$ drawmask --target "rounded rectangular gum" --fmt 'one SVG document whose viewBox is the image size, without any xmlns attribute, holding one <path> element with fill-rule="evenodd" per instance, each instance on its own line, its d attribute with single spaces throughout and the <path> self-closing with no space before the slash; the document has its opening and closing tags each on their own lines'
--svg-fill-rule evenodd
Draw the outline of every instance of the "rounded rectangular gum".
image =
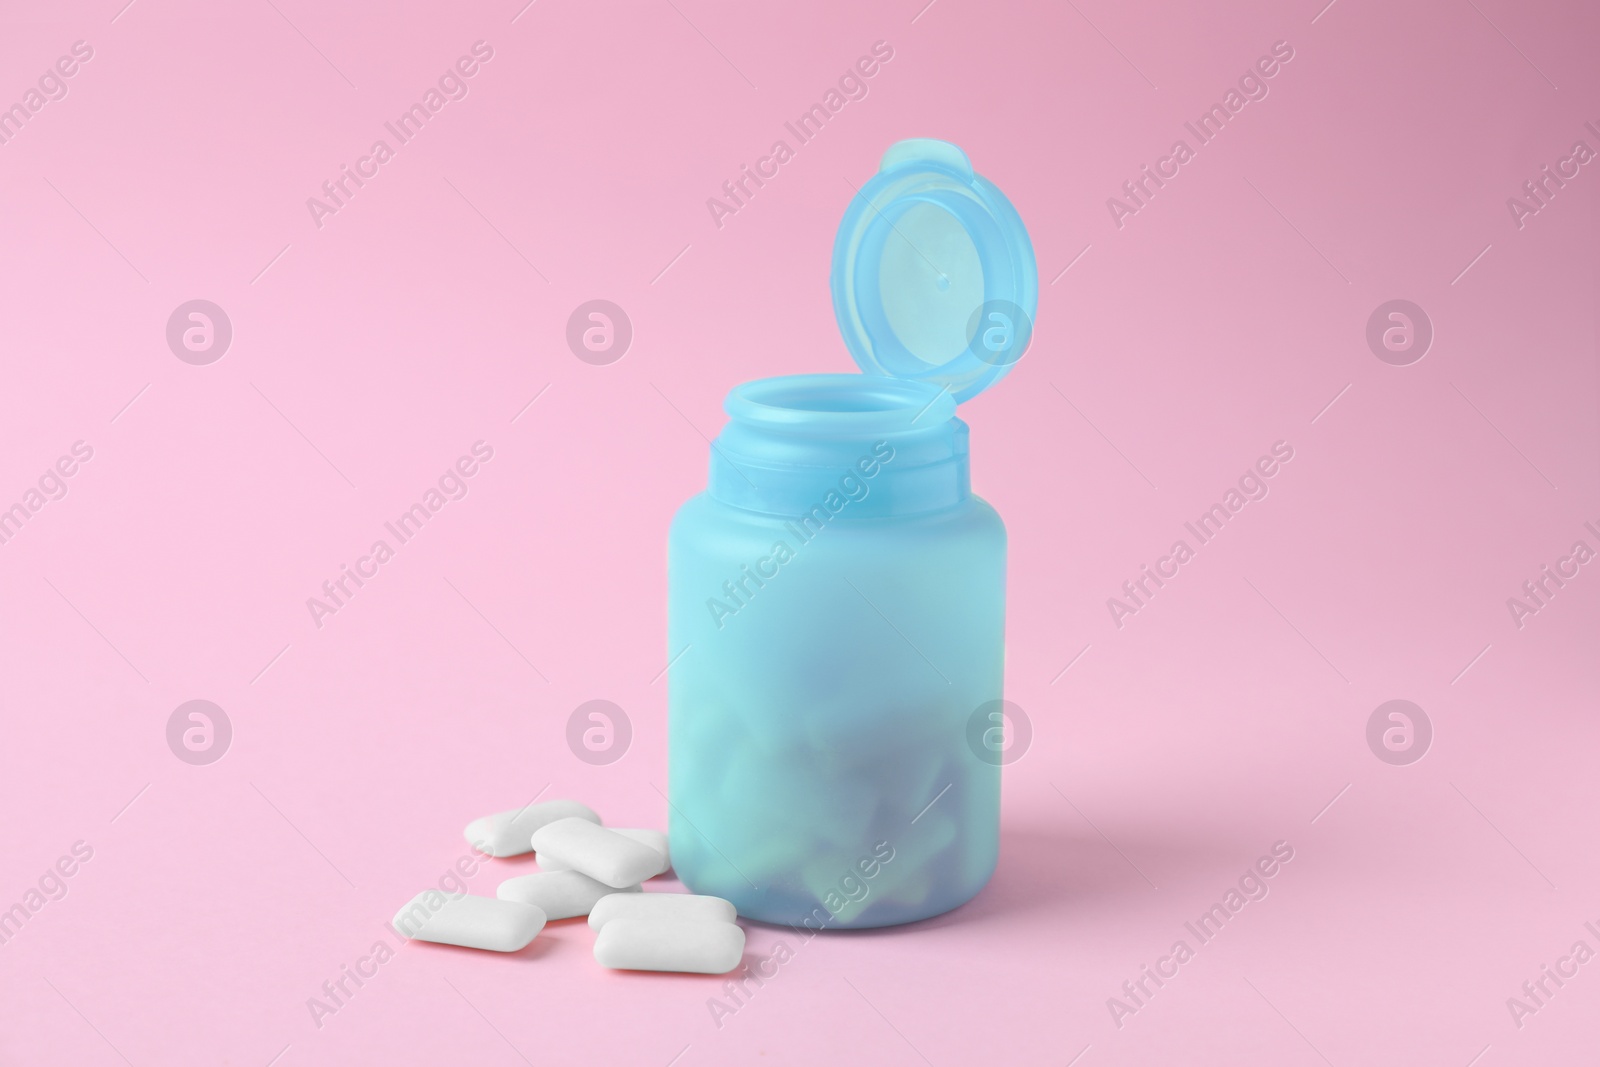
<svg viewBox="0 0 1600 1067">
<path fill-rule="evenodd" d="M 565 818 L 546 824 L 532 835 L 531 844 L 542 860 L 547 858 L 615 888 L 635 885 L 666 870 L 669 859 L 664 850 L 581 818 Z"/>
<path fill-rule="evenodd" d="M 590 910 L 588 922 L 592 929 L 598 930 L 612 920 L 625 918 L 655 921 L 701 920 L 732 923 L 736 917 L 735 905 L 725 899 L 715 896 L 675 893 L 641 893 L 635 896 L 607 898 L 600 901 Z"/>
<path fill-rule="evenodd" d="M 743 928 L 729 922 L 688 919 L 660 920 L 636 918 L 618 918 L 607 922 L 597 934 L 594 951 L 595 959 L 603 966 L 614 969 L 720 974 L 733 970 L 741 962 L 745 940 Z"/>
<path fill-rule="evenodd" d="M 573 800 L 552 800 L 476 819 L 465 828 L 464 837 L 472 847 L 492 857 L 501 858 L 524 854 L 532 850 L 530 843 L 531 835 L 548 823 L 565 818 L 579 818 L 599 825 L 600 817 L 587 806 Z"/>
<path fill-rule="evenodd" d="M 641 890 L 638 885 L 617 889 L 575 871 L 546 871 L 512 878 L 500 883 L 496 891 L 496 898 L 533 905 L 544 911 L 548 920 L 557 920 L 589 915 L 593 907 L 606 896 L 614 894 L 637 894 Z"/>
<path fill-rule="evenodd" d="M 541 909 L 530 904 L 492 898 L 466 895 L 452 897 L 437 889 L 430 889 L 418 894 L 395 914 L 393 926 L 397 933 L 409 939 L 500 952 L 513 952 L 522 949 L 536 937 L 546 922 L 546 915 Z"/>
</svg>

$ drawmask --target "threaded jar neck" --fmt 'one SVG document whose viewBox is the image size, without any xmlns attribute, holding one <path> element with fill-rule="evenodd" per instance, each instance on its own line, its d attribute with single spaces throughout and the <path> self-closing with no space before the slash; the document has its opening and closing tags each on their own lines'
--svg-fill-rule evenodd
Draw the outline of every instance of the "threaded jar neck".
<svg viewBox="0 0 1600 1067">
<path fill-rule="evenodd" d="M 741 384 L 730 392 L 724 406 L 730 420 L 711 447 L 708 493 L 715 499 L 742 509 L 794 517 L 821 506 L 839 517 L 864 518 L 925 513 L 956 506 L 970 496 L 967 427 L 956 415 L 956 401 L 943 389 L 913 381 L 863 374 L 812 374 L 762 379 Z"/>
</svg>

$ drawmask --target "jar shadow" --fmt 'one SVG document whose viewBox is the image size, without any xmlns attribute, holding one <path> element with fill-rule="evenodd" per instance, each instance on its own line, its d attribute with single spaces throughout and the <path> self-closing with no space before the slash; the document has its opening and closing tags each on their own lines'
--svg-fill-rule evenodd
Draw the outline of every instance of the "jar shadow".
<svg viewBox="0 0 1600 1067">
<path fill-rule="evenodd" d="M 971 900 L 941 915 L 901 925 L 856 929 L 827 929 L 819 932 L 833 936 L 890 937 L 973 923 L 1010 923 L 1024 917 L 1037 919 L 1039 913 L 1071 909 L 1104 912 L 1124 903 L 1131 908 L 1142 908 L 1154 900 L 1163 882 L 1182 883 L 1190 872 L 1214 869 L 1234 851 L 1231 847 L 1182 837 L 1179 828 L 1171 828 L 1167 837 L 1119 837 L 1114 846 L 1088 826 L 1065 821 L 1058 824 L 1030 824 L 1002 828 L 999 861 L 990 882 Z M 741 922 L 781 931 L 781 926 L 741 918 Z"/>
</svg>

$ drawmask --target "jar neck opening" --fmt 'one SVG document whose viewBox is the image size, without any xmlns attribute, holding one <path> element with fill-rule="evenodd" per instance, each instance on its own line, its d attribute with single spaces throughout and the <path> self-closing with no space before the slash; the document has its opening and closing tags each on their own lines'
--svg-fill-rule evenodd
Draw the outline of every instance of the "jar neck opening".
<svg viewBox="0 0 1600 1067">
<path fill-rule="evenodd" d="M 818 374 L 769 378 L 744 383 L 732 389 L 723 407 L 735 422 L 818 437 L 840 434 L 866 435 L 905 431 L 946 422 L 956 415 L 956 403 L 946 389 L 910 380 L 862 374 Z"/>
<path fill-rule="evenodd" d="M 792 517 L 820 506 L 861 518 L 924 513 L 954 506 L 970 495 L 966 425 L 955 417 L 956 403 L 944 388 L 879 375 L 797 375 L 746 382 L 730 392 L 724 408 L 732 418 L 712 445 L 708 491 L 714 499 L 749 510 Z"/>
</svg>

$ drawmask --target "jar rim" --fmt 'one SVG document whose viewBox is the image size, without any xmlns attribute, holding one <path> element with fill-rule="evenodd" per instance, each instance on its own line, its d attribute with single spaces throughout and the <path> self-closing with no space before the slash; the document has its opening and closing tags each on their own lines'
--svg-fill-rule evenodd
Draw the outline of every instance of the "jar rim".
<svg viewBox="0 0 1600 1067">
<path fill-rule="evenodd" d="M 745 382 L 731 390 L 723 407 L 733 420 L 794 432 L 885 432 L 937 426 L 955 417 L 957 404 L 946 388 L 916 381 L 869 374 L 808 374 L 766 378 Z"/>
</svg>

